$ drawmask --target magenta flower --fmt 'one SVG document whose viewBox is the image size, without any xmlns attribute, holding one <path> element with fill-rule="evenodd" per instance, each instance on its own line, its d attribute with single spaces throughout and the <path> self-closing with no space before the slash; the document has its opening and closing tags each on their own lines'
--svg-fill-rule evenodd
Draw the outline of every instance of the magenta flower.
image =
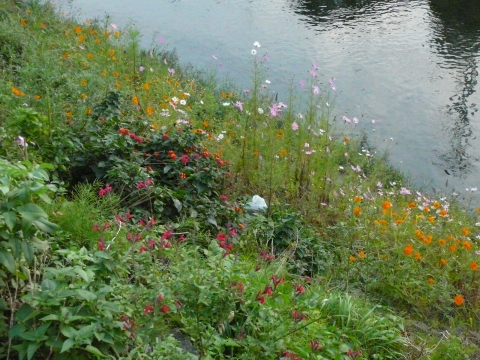
<svg viewBox="0 0 480 360">
<path fill-rule="evenodd" d="M 162 236 L 162 238 L 161 236 L 162 240 L 166 240 L 172 237 L 173 236 L 173 232 L 171 231 L 166 231 Z"/>
<path fill-rule="evenodd" d="M 293 122 L 291 126 L 291 127 L 293 131 L 297 131 L 299 128 L 299 124 L 298 126 L 297 122 Z"/>
<path fill-rule="evenodd" d="M 217 236 L 217 240 L 220 242 L 223 242 L 227 240 L 227 236 L 225 234 L 221 233 L 220 232 Z"/>
<path fill-rule="evenodd" d="M 184 154 L 185 155 L 182 155 L 181 159 L 180 159 L 183 164 L 185 165 L 189 162 L 189 158 L 188 155 Z"/>
<path fill-rule="evenodd" d="M 141 189 L 146 187 L 146 185 L 143 181 L 139 181 L 136 186 L 137 189 Z"/>
<path fill-rule="evenodd" d="M 317 65 L 315 61 L 312 61 L 312 65 L 314 69 L 314 70 L 318 70 L 318 69 Z"/>
<path fill-rule="evenodd" d="M 160 37 L 158 40 L 159 43 L 164 43 L 164 39 Z"/>
<path fill-rule="evenodd" d="M 313 70 L 312 71 L 311 69 L 310 74 L 313 78 L 316 78 L 317 77 L 317 73 Z"/>
<path fill-rule="evenodd" d="M 229 200 L 227 199 L 229 198 L 225 195 L 220 195 L 220 200 L 225 201 Z"/>
</svg>

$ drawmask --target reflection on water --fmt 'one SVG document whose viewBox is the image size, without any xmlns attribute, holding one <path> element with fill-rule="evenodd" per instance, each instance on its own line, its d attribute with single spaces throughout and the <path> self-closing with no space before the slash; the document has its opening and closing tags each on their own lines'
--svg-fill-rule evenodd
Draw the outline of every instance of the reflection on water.
<svg viewBox="0 0 480 360">
<path fill-rule="evenodd" d="M 447 60 L 438 65 L 447 66 L 456 69 L 457 92 L 450 97 L 451 104 L 447 106 L 445 113 L 449 121 L 443 129 L 451 134 L 448 148 L 438 157 L 445 162 L 446 171 L 456 176 L 464 176 L 475 168 L 475 163 L 479 161 L 478 157 L 471 155 L 472 149 L 468 139 L 475 135 L 471 125 L 471 119 L 478 110 L 477 104 L 470 99 L 475 92 L 478 74 L 476 58 L 480 51 L 480 4 L 475 0 L 452 1 L 438 0 L 430 0 L 430 6 L 433 14 L 438 20 L 433 31 L 435 35 L 433 45 L 438 53 Z"/>
<path fill-rule="evenodd" d="M 440 147 L 444 149 L 432 163 L 443 168 L 446 174 L 461 177 L 466 175 L 475 168 L 475 163 L 479 161 L 478 156 L 472 155 L 472 149 L 468 139 L 476 136 L 471 125 L 471 118 L 478 110 L 478 105 L 471 99 L 478 82 L 477 58 L 480 52 L 480 3 L 476 0 L 430 0 L 429 4 L 431 11 L 431 46 L 442 59 L 438 62 L 438 66 L 455 71 L 456 91 L 450 98 L 451 103 L 439 111 L 447 118 L 442 130 L 447 134 L 449 145 Z M 330 24 L 354 22 L 358 17 L 375 16 L 392 12 L 391 4 L 398 5 L 398 1 L 350 0 L 300 0 L 289 3 L 295 12 L 305 17 L 308 24 L 317 26 L 319 30 L 325 31 L 325 24 Z"/>
</svg>

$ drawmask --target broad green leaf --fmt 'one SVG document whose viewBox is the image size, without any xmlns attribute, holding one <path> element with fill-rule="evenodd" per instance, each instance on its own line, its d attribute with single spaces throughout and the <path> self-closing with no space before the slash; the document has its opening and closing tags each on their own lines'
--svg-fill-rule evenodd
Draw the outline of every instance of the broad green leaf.
<svg viewBox="0 0 480 360">
<path fill-rule="evenodd" d="M 24 333 L 26 329 L 24 325 L 22 324 L 16 323 L 18 324 L 13 325 L 9 332 L 9 338 L 11 339 L 15 337 L 19 336 Z"/>
<path fill-rule="evenodd" d="M 75 346 L 75 340 L 71 338 L 69 338 L 63 343 L 62 348 L 60 352 L 62 353 L 69 350 L 74 344 Z"/>
<path fill-rule="evenodd" d="M 16 216 L 15 212 L 11 211 L 6 211 L 8 212 L 4 212 L 2 215 L 9 230 L 13 230 L 17 220 L 17 216 Z"/>
<path fill-rule="evenodd" d="M 40 219 L 33 221 L 33 225 L 38 229 L 47 233 L 52 233 L 58 226 L 55 224 L 47 220 L 48 219 Z"/>
<path fill-rule="evenodd" d="M 33 247 L 31 243 L 27 241 L 22 241 L 21 244 L 22 250 L 25 258 L 28 264 L 31 265 L 33 264 L 34 256 L 34 251 Z"/>
<path fill-rule="evenodd" d="M 78 267 L 74 269 L 76 270 L 74 271 L 76 271 L 78 275 L 80 275 L 85 282 L 89 282 L 89 277 L 87 273 L 87 272 L 82 269 Z"/>
<path fill-rule="evenodd" d="M 49 315 L 48 315 L 40 319 L 42 321 L 59 321 L 60 319 L 61 318 L 57 315 L 55 314 L 51 314 Z"/>
<path fill-rule="evenodd" d="M 55 281 L 48 279 L 46 279 L 42 281 L 41 286 L 42 291 L 52 291 L 56 290 L 57 286 L 57 284 Z"/>
<path fill-rule="evenodd" d="M 10 273 L 15 274 L 16 266 L 15 260 L 11 254 L 7 250 L 1 249 L 0 252 L 0 264 L 4 265 Z"/>
<path fill-rule="evenodd" d="M 175 207 L 179 213 L 181 212 L 182 208 L 183 207 L 181 202 L 177 199 L 176 198 L 172 198 Z"/>
<path fill-rule="evenodd" d="M 207 220 L 208 220 L 208 222 L 217 227 L 218 226 L 215 217 L 210 215 Z"/>
<path fill-rule="evenodd" d="M 28 345 L 27 352 L 27 359 L 30 360 L 31 360 L 38 349 L 42 344 L 42 342 L 33 342 Z"/>
<path fill-rule="evenodd" d="M 21 206 L 17 207 L 17 212 L 21 215 L 23 220 L 31 224 L 32 223 L 36 220 L 43 219 L 47 219 L 48 217 L 46 213 L 37 205 L 32 203 L 28 203 L 28 204 Z"/>
<path fill-rule="evenodd" d="M 89 345 L 87 345 L 85 349 L 87 351 L 99 357 L 105 358 L 104 357 L 106 356 L 102 353 L 101 353 L 99 349 L 93 346 Z"/>
<path fill-rule="evenodd" d="M 89 301 L 93 301 L 97 299 L 97 295 L 94 293 L 87 290 L 81 289 L 77 289 L 79 290 L 76 290 L 77 297 L 78 297 L 81 299 Z"/>
<path fill-rule="evenodd" d="M 61 332 L 65 337 L 70 338 L 75 337 L 77 333 L 76 328 L 75 330 L 72 326 L 66 325 L 62 325 L 60 329 Z"/>
</svg>

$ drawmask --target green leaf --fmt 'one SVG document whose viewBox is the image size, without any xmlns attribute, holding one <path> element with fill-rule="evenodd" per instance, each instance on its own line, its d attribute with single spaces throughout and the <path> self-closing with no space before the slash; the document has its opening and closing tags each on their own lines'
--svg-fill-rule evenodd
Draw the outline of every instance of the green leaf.
<svg viewBox="0 0 480 360">
<path fill-rule="evenodd" d="M 49 315 L 48 315 L 40 319 L 42 321 L 59 321 L 60 319 L 61 318 L 57 315 L 55 314 L 51 314 Z"/>
<path fill-rule="evenodd" d="M 41 342 L 33 342 L 28 345 L 27 352 L 27 359 L 30 360 L 32 359 L 35 353 L 42 344 Z"/>
<path fill-rule="evenodd" d="M 87 290 L 81 289 L 77 289 L 79 290 L 76 290 L 77 297 L 78 297 L 83 300 L 92 301 L 93 301 L 97 299 L 97 295 L 94 293 Z"/>
<path fill-rule="evenodd" d="M 2 214 L 6 224 L 9 229 L 9 230 L 13 230 L 17 220 L 17 216 L 16 216 L 15 212 L 11 211 L 7 211 Z"/>
<path fill-rule="evenodd" d="M 48 217 L 46 213 L 37 205 L 32 203 L 28 203 L 28 204 L 21 206 L 17 207 L 17 212 L 21 215 L 23 220 L 27 223 L 31 224 L 35 221 L 41 219 L 47 219 Z"/>
<path fill-rule="evenodd" d="M 75 337 L 77 333 L 76 329 L 71 326 L 67 325 L 62 325 L 60 329 L 61 332 L 65 337 L 70 338 Z"/>
<path fill-rule="evenodd" d="M 75 340 L 71 338 L 70 338 L 66 340 L 65 341 L 62 346 L 62 348 L 60 352 L 62 353 L 69 350 L 74 344 L 75 346 Z"/>
<path fill-rule="evenodd" d="M 85 349 L 87 351 L 99 357 L 105 358 L 104 357 L 106 356 L 102 353 L 101 353 L 99 349 L 93 346 L 89 345 L 87 345 Z"/>
<path fill-rule="evenodd" d="M 33 221 L 33 225 L 38 229 L 47 233 L 52 233 L 58 226 L 55 224 L 51 222 L 46 219 L 40 219 Z"/>
<path fill-rule="evenodd" d="M 165 165 L 163 172 L 164 170 L 164 174 L 168 173 L 172 168 L 172 167 L 171 165 L 167 165 L 166 167 Z"/>
<path fill-rule="evenodd" d="M 42 281 L 41 286 L 42 291 L 52 291 L 56 290 L 57 286 L 57 284 L 55 281 L 48 279 L 46 279 Z"/>
<path fill-rule="evenodd" d="M 87 272 L 82 269 L 77 267 L 76 269 L 75 267 L 75 271 L 76 271 L 78 275 L 80 275 L 85 282 L 89 282 L 89 277 L 87 273 Z"/>
<path fill-rule="evenodd" d="M 9 338 L 11 339 L 15 337 L 19 336 L 24 333 L 26 329 L 24 325 L 22 324 L 18 324 L 18 323 L 13 326 L 12 327 L 9 332 Z"/>
<path fill-rule="evenodd" d="M 181 212 L 182 208 L 183 207 L 181 202 L 177 199 L 176 198 L 172 198 L 175 207 L 179 213 Z"/>
<path fill-rule="evenodd" d="M 210 215 L 207 220 L 208 220 L 208 222 L 217 227 L 218 225 L 216 220 L 215 217 Z"/>
<path fill-rule="evenodd" d="M 22 249 L 24 256 L 26 260 L 29 265 L 33 265 L 34 255 L 34 251 L 33 247 L 31 243 L 27 241 L 22 241 L 21 244 Z"/>
<path fill-rule="evenodd" d="M 10 273 L 15 274 L 16 269 L 16 265 L 15 260 L 11 254 L 6 250 L 2 249 L 1 251 L 0 249 L 0 264 L 3 264 L 7 269 Z"/>
</svg>

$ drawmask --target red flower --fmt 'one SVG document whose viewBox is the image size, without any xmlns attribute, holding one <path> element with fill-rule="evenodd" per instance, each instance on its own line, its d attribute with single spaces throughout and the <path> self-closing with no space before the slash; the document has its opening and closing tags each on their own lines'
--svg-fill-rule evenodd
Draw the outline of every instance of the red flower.
<svg viewBox="0 0 480 360">
<path fill-rule="evenodd" d="M 305 291 L 305 290 L 304 286 L 303 286 L 299 284 L 294 284 L 293 286 L 295 290 L 295 296 L 298 296 L 304 293 Z"/>
<path fill-rule="evenodd" d="M 147 187 L 145 186 L 147 185 L 143 182 L 141 181 L 140 180 L 137 184 L 136 188 L 139 189 Z"/>
<path fill-rule="evenodd" d="M 226 241 L 227 240 L 227 236 L 225 234 L 221 233 L 220 232 L 217 236 L 217 240 L 220 242 Z"/>
<path fill-rule="evenodd" d="M 160 302 L 164 300 L 164 298 L 162 294 L 161 293 L 159 296 L 158 294 L 157 301 Z"/>
<path fill-rule="evenodd" d="M 120 134 L 124 135 L 128 135 L 129 133 L 129 131 L 128 130 L 124 128 L 120 128 L 119 131 Z"/>
<path fill-rule="evenodd" d="M 169 309 L 168 305 L 165 305 L 161 307 L 160 310 L 162 312 L 166 314 L 168 314 L 169 310 Z"/>
<path fill-rule="evenodd" d="M 96 224 L 95 223 L 92 229 L 92 231 L 99 231 L 100 230 L 98 225 Z"/>
<path fill-rule="evenodd" d="M 181 160 L 181 162 L 185 165 L 188 163 L 189 159 L 188 155 L 184 155 L 186 154 L 182 155 Z"/>
<path fill-rule="evenodd" d="M 161 239 L 162 237 L 162 240 L 165 240 L 171 238 L 173 236 L 173 232 L 171 231 L 167 231 L 162 235 Z"/>
<path fill-rule="evenodd" d="M 229 200 L 227 199 L 229 198 L 225 195 L 220 195 L 220 200 L 225 201 Z"/>
<path fill-rule="evenodd" d="M 270 296 L 274 295 L 273 294 L 273 290 L 271 286 L 267 285 L 264 290 L 263 293 L 264 294 Z"/>
<path fill-rule="evenodd" d="M 263 297 L 261 292 L 258 292 L 257 296 L 256 300 L 257 298 L 257 300 L 260 304 L 264 304 L 266 300 L 264 296 Z"/>
<path fill-rule="evenodd" d="M 139 253 L 142 254 L 144 252 L 148 251 L 147 246 L 146 248 L 143 244 L 140 248 Z"/>
<path fill-rule="evenodd" d="M 105 245 L 103 241 L 98 241 L 98 249 L 99 251 L 103 251 L 105 247 Z"/>
<path fill-rule="evenodd" d="M 162 137 L 163 140 L 168 140 L 169 139 L 169 135 L 167 134 L 163 134 Z"/>
<path fill-rule="evenodd" d="M 149 305 L 146 305 L 145 310 L 144 308 L 144 313 L 147 315 L 151 312 L 155 311 L 154 310 L 153 306 Z"/>
<path fill-rule="evenodd" d="M 185 235 L 182 234 L 178 239 L 178 241 L 177 239 L 178 243 L 182 243 L 182 242 L 186 241 L 186 239 Z"/>
</svg>

